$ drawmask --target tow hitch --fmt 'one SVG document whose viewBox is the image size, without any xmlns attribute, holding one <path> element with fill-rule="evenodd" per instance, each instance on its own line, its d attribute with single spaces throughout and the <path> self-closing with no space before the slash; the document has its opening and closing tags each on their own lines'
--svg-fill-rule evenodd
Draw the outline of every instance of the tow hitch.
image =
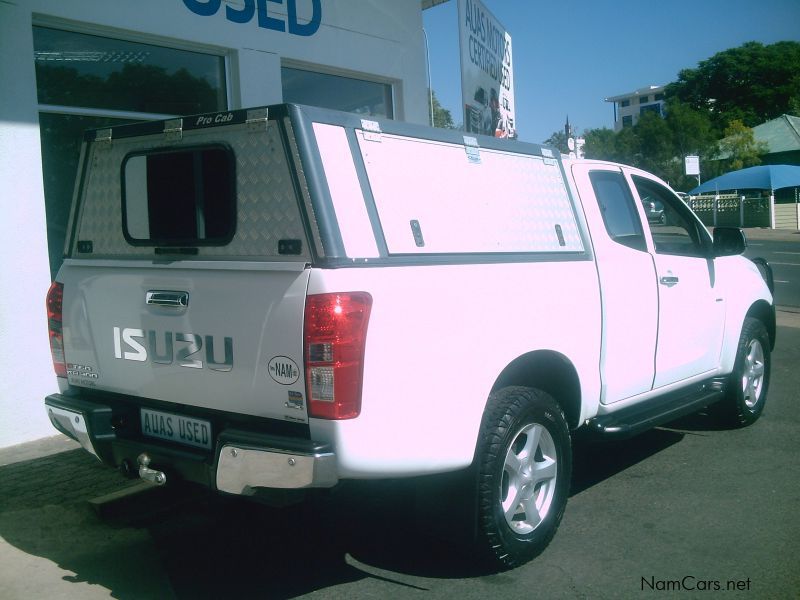
<svg viewBox="0 0 800 600">
<path fill-rule="evenodd" d="M 150 469 L 149 466 L 151 459 L 146 453 L 143 453 L 138 456 L 137 461 L 139 465 L 139 477 L 144 480 L 160 485 L 165 485 L 167 477 L 165 473 L 161 471 Z"/>
</svg>

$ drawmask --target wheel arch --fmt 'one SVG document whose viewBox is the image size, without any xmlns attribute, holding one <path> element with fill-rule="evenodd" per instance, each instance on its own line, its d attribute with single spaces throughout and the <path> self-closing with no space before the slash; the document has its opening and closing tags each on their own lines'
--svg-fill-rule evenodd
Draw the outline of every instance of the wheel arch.
<svg viewBox="0 0 800 600">
<path fill-rule="evenodd" d="M 750 307 L 745 316 L 755 318 L 763 322 L 770 339 L 770 350 L 774 350 L 776 339 L 776 317 L 774 305 L 769 304 L 766 300 L 759 300 Z"/>
<path fill-rule="evenodd" d="M 730 306 L 725 326 L 725 334 L 720 361 L 721 374 L 729 374 L 734 368 L 740 335 L 745 322 L 748 317 L 756 319 L 763 323 L 769 338 L 769 350 L 773 351 L 776 341 L 776 319 L 774 305 L 762 298 L 754 301 L 750 304 L 743 303 L 739 305 L 735 304 Z"/>
<path fill-rule="evenodd" d="M 577 370 L 571 361 L 561 353 L 549 350 L 538 350 L 521 355 L 506 366 L 495 381 L 491 391 L 494 392 L 507 386 L 521 386 L 541 389 L 551 395 L 562 408 L 570 429 L 575 429 L 580 425 L 581 405 L 581 385 Z"/>
</svg>

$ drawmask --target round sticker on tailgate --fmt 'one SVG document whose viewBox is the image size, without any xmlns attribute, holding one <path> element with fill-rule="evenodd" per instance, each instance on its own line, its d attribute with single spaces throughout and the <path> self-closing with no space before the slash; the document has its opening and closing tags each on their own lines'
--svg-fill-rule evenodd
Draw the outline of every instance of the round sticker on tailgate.
<svg viewBox="0 0 800 600">
<path fill-rule="evenodd" d="M 268 369 L 270 377 L 279 384 L 286 385 L 292 384 L 298 380 L 299 376 L 299 369 L 296 363 L 290 358 L 283 356 L 276 356 L 271 359 L 268 364 Z"/>
</svg>

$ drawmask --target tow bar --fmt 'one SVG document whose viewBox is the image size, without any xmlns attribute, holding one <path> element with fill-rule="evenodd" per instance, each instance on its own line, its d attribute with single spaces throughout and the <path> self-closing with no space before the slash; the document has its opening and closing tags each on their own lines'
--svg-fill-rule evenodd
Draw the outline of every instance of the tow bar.
<svg viewBox="0 0 800 600">
<path fill-rule="evenodd" d="M 167 478 L 165 473 L 161 471 L 150 469 L 149 466 L 151 459 L 146 453 L 143 453 L 138 456 L 139 471 L 138 472 L 141 479 L 154 483 L 157 485 L 165 485 Z"/>
</svg>

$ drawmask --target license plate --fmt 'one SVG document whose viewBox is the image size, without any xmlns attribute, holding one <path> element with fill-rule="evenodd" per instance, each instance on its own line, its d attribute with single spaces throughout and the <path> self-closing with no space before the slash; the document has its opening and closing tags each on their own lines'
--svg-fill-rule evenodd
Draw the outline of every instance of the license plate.
<svg viewBox="0 0 800 600">
<path fill-rule="evenodd" d="M 212 449 L 211 427 L 210 422 L 180 415 L 141 408 L 141 429 L 143 435 L 207 449 Z"/>
</svg>

